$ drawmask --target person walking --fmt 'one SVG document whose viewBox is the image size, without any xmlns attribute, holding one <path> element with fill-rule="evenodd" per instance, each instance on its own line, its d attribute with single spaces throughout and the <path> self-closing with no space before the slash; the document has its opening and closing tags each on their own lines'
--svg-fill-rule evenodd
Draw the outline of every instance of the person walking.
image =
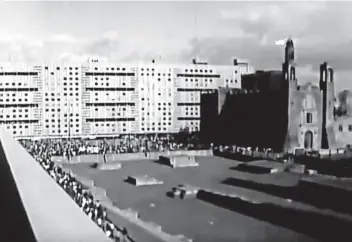
<svg viewBox="0 0 352 242">
<path fill-rule="evenodd" d="M 107 161 L 107 156 L 106 158 L 107 150 L 106 146 L 104 146 L 103 151 L 103 159 L 105 164 Z"/>
</svg>

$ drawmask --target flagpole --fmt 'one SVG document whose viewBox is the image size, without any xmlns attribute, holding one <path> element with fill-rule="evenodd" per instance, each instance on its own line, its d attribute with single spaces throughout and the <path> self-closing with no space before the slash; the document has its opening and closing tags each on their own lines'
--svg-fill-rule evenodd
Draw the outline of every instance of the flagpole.
<svg viewBox="0 0 352 242">
<path fill-rule="evenodd" d="M 71 141 L 71 125 L 70 127 L 71 123 L 70 119 L 71 117 L 70 118 L 71 112 L 71 101 L 72 100 L 68 99 L 68 106 L 69 104 L 68 109 L 68 115 L 69 113 L 68 117 L 69 115 L 68 124 L 68 140 Z"/>
</svg>

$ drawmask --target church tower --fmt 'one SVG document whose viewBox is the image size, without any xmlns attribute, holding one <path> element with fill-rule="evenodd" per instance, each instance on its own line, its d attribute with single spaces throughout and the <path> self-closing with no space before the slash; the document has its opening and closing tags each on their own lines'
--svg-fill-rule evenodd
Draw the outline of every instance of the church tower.
<svg viewBox="0 0 352 242">
<path fill-rule="evenodd" d="M 321 148 L 326 149 L 330 148 L 330 144 L 334 143 L 334 136 L 333 132 L 334 132 L 332 127 L 334 122 L 334 98 L 335 94 L 334 85 L 334 72 L 332 68 L 328 66 L 327 62 L 320 65 L 320 81 L 319 85 L 320 87 L 322 99 L 322 139 Z"/>
<path fill-rule="evenodd" d="M 292 148 L 292 142 L 291 137 L 295 134 L 291 134 L 291 130 L 293 130 L 295 126 L 294 117 L 295 116 L 294 112 L 294 108 L 291 104 L 294 100 L 294 96 L 297 91 L 298 87 L 298 83 L 296 78 L 296 74 L 295 51 L 293 40 L 289 38 L 286 43 L 284 55 L 284 61 L 282 65 L 282 71 L 283 89 L 285 93 L 284 95 L 285 97 L 284 106 L 287 107 L 287 116 L 285 122 L 287 125 L 287 133 L 285 143 L 285 150 L 290 151 Z"/>
<path fill-rule="evenodd" d="M 289 86 L 294 86 L 292 87 L 297 88 L 296 72 L 295 65 L 295 55 L 294 50 L 295 52 L 293 40 L 290 38 L 289 38 L 286 43 L 285 50 L 285 60 L 283 64 L 282 69 L 284 77 L 285 82 L 288 83 Z"/>
<path fill-rule="evenodd" d="M 285 62 L 288 63 L 294 63 L 294 46 L 293 42 L 291 38 L 289 38 L 286 43 L 285 52 Z"/>
</svg>

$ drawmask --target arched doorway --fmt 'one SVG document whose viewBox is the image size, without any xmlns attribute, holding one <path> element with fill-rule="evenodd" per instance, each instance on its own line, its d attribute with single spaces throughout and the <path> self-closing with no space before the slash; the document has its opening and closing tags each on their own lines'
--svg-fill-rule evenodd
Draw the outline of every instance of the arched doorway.
<svg viewBox="0 0 352 242">
<path fill-rule="evenodd" d="M 304 141 L 304 148 L 307 149 L 312 149 L 313 147 L 313 133 L 311 131 L 307 131 L 305 134 Z"/>
</svg>

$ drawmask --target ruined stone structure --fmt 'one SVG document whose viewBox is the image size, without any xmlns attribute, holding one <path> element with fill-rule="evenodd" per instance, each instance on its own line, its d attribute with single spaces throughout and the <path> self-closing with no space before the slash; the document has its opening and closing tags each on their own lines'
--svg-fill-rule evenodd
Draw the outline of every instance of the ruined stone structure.
<svg viewBox="0 0 352 242">
<path fill-rule="evenodd" d="M 345 143 L 337 142 L 336 129 L 336 118 L 334 112 L 334 72 L 325 61 L 320 67 L 320 79 L 319 86 L 308 84 L 299 87 L 296 76 L 294 45 L 290 38 L 286 43 L 285 54 L 285 60 L 280 71 L 257 71 L 256 73 L 242 76 L 242 89 L 236 89 L 220 88 L 218 94 L 218 117 L 212 121 L 213 126 L 207 130 L 216 130 L 213 141 L 222 144 L 234 144 L 245 147 L 271 148 L 276 151 L 293 151 L 298 148 L 310 150 L 341 148 Z"/>
</svg>

